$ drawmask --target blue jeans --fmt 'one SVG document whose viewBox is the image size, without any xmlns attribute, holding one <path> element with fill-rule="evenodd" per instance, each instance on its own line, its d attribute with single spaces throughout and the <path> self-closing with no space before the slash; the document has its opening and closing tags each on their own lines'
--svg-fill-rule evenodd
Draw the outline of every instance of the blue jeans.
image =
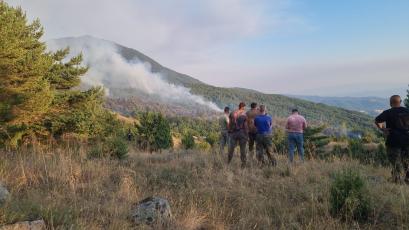
<svg viewBox="0 0 409 230">
<path fill-rule="evenodd" d="M 304 148 L 303 146 L 304 138 L 302 133 L 289 132 L 291 133 L 288 133 L 289 153 L 289 159 L 291 163 L 293 162 L 295 149 L 297 147 L 298 152 L 301 160 L 303 163 L 304 159 Z"/>
</svg>

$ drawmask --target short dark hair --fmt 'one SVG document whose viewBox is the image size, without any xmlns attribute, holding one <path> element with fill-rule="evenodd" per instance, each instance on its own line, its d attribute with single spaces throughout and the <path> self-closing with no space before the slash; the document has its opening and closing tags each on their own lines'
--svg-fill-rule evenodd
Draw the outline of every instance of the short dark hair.
<svg viewBox="0 0 409 230">
<path fill-rule="evenodd" d="M 400 96 L 398 95 L 394 95 L 390 97 L 390 103 L 391 105 L 401 103 L 402 101 Z"/>
<path fill-rule="evenodd" d="M 292 113 L 299 112 L 297 108 L 293 108 L 292 111 Z"/>
<path fill-rule="evenodd" d="M 224 109 L 224 112 L 229 112 L 230 110 L 230 109 L 227 105 Z"/>
<path fill-rule="evenodd" d="M 247 105 L 243 102 L 240 102 L 239 105 L 239 109 L 240 109 L 246 106 Z"/>
<path fill-rule="evenodd" d="M 252 102 L 250 106 L 252 109 L 256 108 L 257 107 L 257 103 L 256 102 Z"/>
<path fill-rule="evenodd" d="M 262 112 L 265 112 L 266 110 L 266 106 L 264 105 L 260 105 L 259 109 L 261 113 Z"/>
</svg>

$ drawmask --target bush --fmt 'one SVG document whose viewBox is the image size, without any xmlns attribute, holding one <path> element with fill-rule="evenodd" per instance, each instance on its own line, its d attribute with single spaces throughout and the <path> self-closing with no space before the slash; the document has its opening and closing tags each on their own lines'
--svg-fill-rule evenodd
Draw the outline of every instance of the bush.
<svg viewBox="0 0 409 230">
<path fill-rule="evenodd" d="M 196 145 L 197 149 L 201 150 L 202 151 L 209 151 L 207 150 L 211 149 L 211 145 L 207 142 L 201 142 Z"/>
<path fill-rule="evenodd" d="M 88 153 L 88 158 L 101 158 L 105 156 L 104 153 L 103 149 L 101 144 L 97 144 L 93 145 L 90 149 Z"/>
<path fill-rule="evenodd" d="M 128 146 L 126 142 L 123 138 L 117 137 L 114 138 L 108 141 L 107 145 L 108 151 L 106 152 L 110 153 L 110 157 L 111 156 L 118 159 L 123 159 L 127 157 L 128 153 Z"/>
<path fill-rule="evenodd" d="M 335 175 L 335 179 L 332 183 L 330 190 L 330 208 L 332 216 L 339 216 L 348 221 L 353 220 L 359 221 L 363 221 L 367 220 L 371 207 L 371 202 L 366 183 L 357 170 L 347 169 Z"/>
<path fill-rule="evenodd" d="M 193 149 L 195 146 L 195 142 L 193 136 L 190 132 L 188 132 L 184 134 L 181 141 L 183 146 L 184 146 L 185 149 Z"/>
</svg>

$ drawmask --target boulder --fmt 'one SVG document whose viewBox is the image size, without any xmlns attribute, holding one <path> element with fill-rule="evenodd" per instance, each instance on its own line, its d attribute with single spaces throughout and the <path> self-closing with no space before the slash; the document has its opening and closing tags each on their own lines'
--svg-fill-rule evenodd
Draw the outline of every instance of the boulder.
<svg viewBox="0 0 409 230">
<path fill-rule="evenodd" d="M 172 217 L 171 210 L 169 203 L 166 199 L 158 197 L 149 197 L 137 203 L 136 206 L 132 211 L 132 218 L 136 225 L 145 224 L 150 225 L 156 223 L 169 223 Z"/>
<path fill-rule="evenodd" d="M 38 220 L 34 221 L 28 221 L 20 222 L 13 224 L 0 227 L 0 230 L 45 230 L 46 228 L 45 222 L 42 220 Z"/>
<path fill-rule="evenodd" d="M 6 187 L 0 182 L 0 205 L 4 203 L 9 197 L 10 195 Z"/>
</svg>

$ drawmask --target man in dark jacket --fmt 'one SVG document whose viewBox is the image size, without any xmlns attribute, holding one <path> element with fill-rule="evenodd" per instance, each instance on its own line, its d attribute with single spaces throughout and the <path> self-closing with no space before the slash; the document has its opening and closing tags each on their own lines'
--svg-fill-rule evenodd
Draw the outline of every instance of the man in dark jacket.
<svg viewBox="0 0 409 230">
<path fill-rule="evenodd" d="M 393 95 L 390 99 L 390 103 L 391 109 L 383 111 L 380 115 L 375 118 L 375 123 L 379 129 L 383 132 L 386 137 L 386 144 L 388 157 L 392 166 L 392 178 L 396 183 L 400 183 L 402 178 L 402 172 L 405 176 L 404 181 L 409 184 L 409 173 L 408 169 L 409 163 L 409 109 L 401 106 L 402 101 L 400 95 Z M 386 122 L 386 127 L 382 124 Z"/>
<path fill-rule="evenodd" d="M 242 163 L 242 167 L 246 167 L 246 147 L 248 139 L 247 114 L 246 116 L 245 106 L 246 106 L 244 102 L 241 102 L 238 109 L 230 114 L 229 119 L 229 140 L 228 159 L 228 163 L 230 163 L 232 159 L 234 152 L 235 148 L 239 143 L 240 149 L 240 156 Z"/>
</svg>

